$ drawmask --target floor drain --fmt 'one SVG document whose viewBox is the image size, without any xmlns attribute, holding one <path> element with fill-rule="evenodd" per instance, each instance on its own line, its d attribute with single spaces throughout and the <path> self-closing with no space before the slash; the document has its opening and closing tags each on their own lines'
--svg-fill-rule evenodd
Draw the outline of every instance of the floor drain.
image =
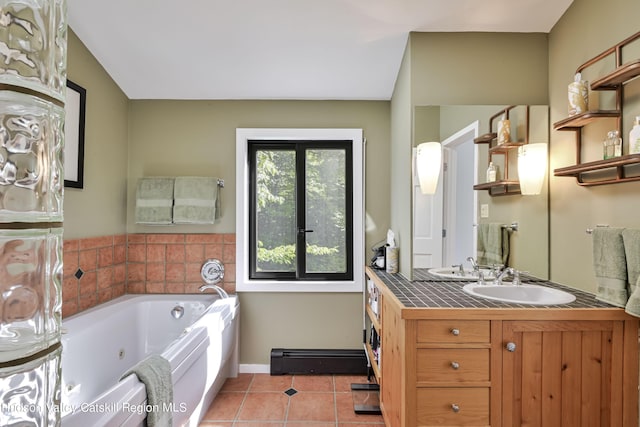
<svg viewBox="0 0 640 427">
<path fill-rule="evenodd" d="M 292 396 L 297 393 L 297 389 L 296 391 L 294 388 L 290 388 L 287 390 L 283 392 L 289 396 Z"/>
</svg>

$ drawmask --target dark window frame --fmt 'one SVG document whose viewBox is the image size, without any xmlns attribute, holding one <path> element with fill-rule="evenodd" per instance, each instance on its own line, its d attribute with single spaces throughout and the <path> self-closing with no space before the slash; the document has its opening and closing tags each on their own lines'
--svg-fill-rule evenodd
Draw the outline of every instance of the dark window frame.
<svg viewBox="0 0 640 427">
<path fill-rule="evenodd" d="M 301 281 L 353 281 L 354 271 L 353 200 L 354 196 L 353 157 L 353 140 L 261 140 L 249 139 L 248 144 L 249 182 L 249 252 L 249 280 Z M 304 184 L 306 175 L 305 170 L 306 150 L 313 149 L 336 149 L 345 151 L 345 204 L 346 226 L 345 246 L 346 252 L 346 271 L 333 273 L 312 273 L 306 272 L 306 234 L 305 219 L 305 189 Z M 296 151 L 296 227 L 298 231 L 296 235 L 296 267 L 295 272 L 263 272 L 257 271 L 257 235 L 256 231 L 257 211 L 257 203 L 256 154 L 260 149 Z"/>
</svg>

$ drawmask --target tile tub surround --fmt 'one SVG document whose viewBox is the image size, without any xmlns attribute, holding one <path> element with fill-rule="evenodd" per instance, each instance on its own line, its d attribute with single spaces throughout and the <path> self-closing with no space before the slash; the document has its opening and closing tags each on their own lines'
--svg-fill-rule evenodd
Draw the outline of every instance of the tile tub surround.
<svg viewBox="0 0 640 427">
<path fill-rule="evenodd" d="M 212 233 L 210 234 L 131 234 L 64 240 L 64 251 L 63 318 L 72 315 L 113 299 L 126 293 L 199 293 L 198 287 L 202 285 L 200 270 L 204 261 L 209 258 L 217 258 L 223 261 L 225 268 L 225 276 L 222 285 L 227 292 L 235 294 L 235 233 Z"/>
</svg>

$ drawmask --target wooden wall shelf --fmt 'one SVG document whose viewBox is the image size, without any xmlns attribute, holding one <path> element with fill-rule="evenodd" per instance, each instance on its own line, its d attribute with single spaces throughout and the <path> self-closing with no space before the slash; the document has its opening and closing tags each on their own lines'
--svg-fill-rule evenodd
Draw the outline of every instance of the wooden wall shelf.
<svg viewBox="0 0 640 427">
<path fill-rule="evenodd" d="M 562 131 L 577 130 L 596 120 L 604 118 L 617 118 L 621 116 L 621 112 L 617 110 L 599 110 L 597 111 L 589 111 L 569 117 L 554 123 L 554 129 Z"/>
<path fill-rule="evenodd" d="M 501 180 L 492 182 L 474 185 L 474 190 L 485 190 L 489 191 L 489 196 L 497 196 L 512 195 L 521 194 L 520 185 L 519 180 Z"/>
<path fill-rule="evenodd" d="M 616 68 L 614 71 L 592 82 L 591 87 L 592 90 L 615 90 L 621 85 L 634 78 L 640 76 L 640 59 L 638 59 Z"/>
<path fill-rule="evenodd" d="M 626 166 L 640 165 L 640 154 L 633 154 L 609 159 L 583 163 L 576 165 L 555 169 L 554 175 L 559 177 L 564 176 L 575 177 L 580 185 L 585 186 L 591 186 L 609 184 L 624 182 L 636 181 L 640 180 L 640 176 L 626 176 Z M 592 181 L 585 180 L 586 176 L 582 175 L 591 172 L 605 171 L 604 170 L 615 169 L 616 176 L 611 178 L 602 178 Z"/>
</svg>

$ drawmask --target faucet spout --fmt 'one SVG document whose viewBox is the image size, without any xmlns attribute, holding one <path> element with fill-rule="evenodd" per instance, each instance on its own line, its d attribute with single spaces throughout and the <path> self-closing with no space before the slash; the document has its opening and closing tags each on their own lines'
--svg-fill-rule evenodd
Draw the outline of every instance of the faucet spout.
<svg viewBox="0 0 640 427">
<path fill-rule="evenodd" d="M 222 299 L 229 298 L 228 294 L 224 289 L 217 285 L 213 284 L 204 284 L 206 285 L 202 285 L 199 289 L 200 292 L 204 292 L 208 289 L 211 289 L 215 291 Z"/>
<path fill-rule="evenodd" d="M 517 286 L 521 284 L 520 277 L 520 272 L 517 270 L 511 267 L 506 267 L 498 274 L 495 280 L 497 285 L 502 285 L 503 283 L 503 279 L 505 275 L 510 274 L 512 277 L 512 284 Z"/>
</svg>

